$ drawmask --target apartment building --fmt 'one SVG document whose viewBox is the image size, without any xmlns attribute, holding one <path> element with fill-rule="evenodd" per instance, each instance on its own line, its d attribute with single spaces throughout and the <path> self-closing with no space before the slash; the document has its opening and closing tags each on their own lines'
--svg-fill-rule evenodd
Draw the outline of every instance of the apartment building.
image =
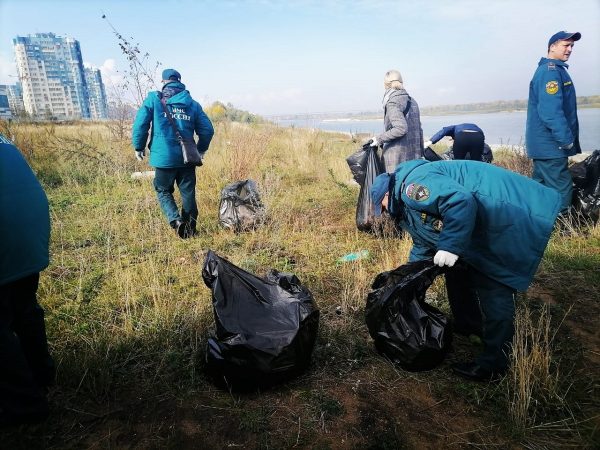
<svg viewBox="0 0 600 450">
<path fill-rule="evenodd" d="M 12 116 L 9 104 L 8 94 L 8 90 L 7 85 L 0 85 L 0 119 L 7 119 L 12 117 Z"/>
<path fill-rule="evenodd" d="M 100 70 L 94 67 L 89 68 L 85 67 L 84 72 L 89 95 L 90 118 L 95 119 L 104 119 L 108 118 L 108 112 L 107 99 L 103 82 Z"/>
<path fill-rule="evenodd" d="M 73 38 L 57 36 L 53 33 L 38 33 L 27 36 L 18 36 L 13 39 L 18 76 L 22 87 L 23 103 L 26 111 L 33 117 L 64 120 L 99 118 L 106 118 L 106 96 L 99 97 L 98 102 L 102 102 L 90 107 L 90 93 L 84 69 L 81 50 L 79 42 Z M 91 108 L 100 115 L 92 115 Z M 98 87 L 94 85 L 93 92 L 99 91 Z M 102 84 L 101 76 L 97 81 Z M 104 92 L 103 84 L 100 92 Z"/>
</svg>

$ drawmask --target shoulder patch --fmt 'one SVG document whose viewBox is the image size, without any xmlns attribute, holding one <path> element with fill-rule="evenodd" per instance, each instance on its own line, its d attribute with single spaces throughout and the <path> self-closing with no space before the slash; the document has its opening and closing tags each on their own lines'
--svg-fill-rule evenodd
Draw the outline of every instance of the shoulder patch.
<svg viewBox="0 0 600 450">
<path fill-rule="evenodd" d="M 417 201 L 424 201 L 428 199 L 430 195 L 430 191 L 426 186 L 414 183 L 410 183 L 406 188 L 405 193 L 410 199 Z"/>
<path fill-rule="evenodd" d="M 546 85 L 545 89 L 547 94 L 553 95 L 557 93 L 558 91 L 558 82 L 554 80 L 546 83 Z"/>
<path fill-rule="evenodd" d="M 549 62 L 547 66 L 548 68 L 548 70 L 556 70 L 556 66 L 555 63 L 551 62 Z"/>
</svg>

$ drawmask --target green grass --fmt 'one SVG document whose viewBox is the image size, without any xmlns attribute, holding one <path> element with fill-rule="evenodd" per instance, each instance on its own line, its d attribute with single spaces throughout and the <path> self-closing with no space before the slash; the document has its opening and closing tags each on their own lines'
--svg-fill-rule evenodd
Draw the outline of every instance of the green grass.
<svg viewBox="0 0 600 450">
<path fill-rule="evenodd" d="M 495 385 L 462 382 L 448 373 L 451 360 L 476 354 L 478 348 L 467 340 L 455 339 L 454 354 L 437 370 L 416 374 L 397 369 L 375 353 L 364 320 L 364 307 L 371 282 L 378 273 L 405 263 L 411 245 L 408 239 L 358 233 L 354 220 L 358 186 L 354 185 L 344 159 L 360 145 L 341 135 L 263 125 L 219 124 L 203 167 L 198 169 L 199 237 L 182 242 L 170 229 L 157 204 L 151 179 L 130 179 L 131 172 L 150 169 L 135 160 L 130 143 L 112 139 L 109 128 L 101 124 L 25 125 L 13 123 L 6 133 L 21 148 L 43 184 L 50 201 L 52 221 L 51 264 L 41 277 L 39 300 L 45 309 L 50 349 L 58 365 L 57 387 L 49 393 L 53 408 L 51 419 L 43 426 L 7 431 L 7 443 L 17 449 L 38 442 L 54 448 L 108 447 L 190 447 L 220 448 L 236 445 L 252 448 L 407 448 L 426 446 L 450 447 L 495 445 L 514 446 L 539 440 L 538 426 L 567 419 L 563 428 L 545 430 L 565 443 L 588 447 L 598 438 L 591 419 L 597 410 L 598 392 L 591 390 L 599 372 L 589 353 L 574 351 L 591 345 L 569 327 L 591 326 L 589 312 L 600 289 L 600 230 L 596 227 L 567 236 L 553 236 L 531 292 L 520 301 L 534 308 L 551 295 L 552 330 L 558 333 L 552 344 L 553 366 L 558 372 L 563 400 L 559 409 L 542 396 L 531 400 L 546 405 L 516 434 L 508 412 L 514 397 L 508 382 Z M 320 330 L 310 370 L 295 380 L 266 392 L 243 395 L 217 390 L 204 376 L 204 346 L 213 321 L 210 291 L 200 278 L 204 256 L 208 248 L 261 277 L 271 268 L 293 272 L 311 290 L 321 311 Z M 218 225 L 219 193 L 225 184 L 249 177 L 257 182 L 267 209 L 267 222 L 254 231 L 236 234 Z M 437 307 L 449 313 L 443 281 L 437 279 L 427 296 Z M 500 151 L 497 161 L 516 170 L 527 169 L 527 162 Z M 336 262 L 341 255 L 367 249 L 370 257 L 351 263 Z M 568 310 L 570 322 L 560 322 Z"/>
</svg>

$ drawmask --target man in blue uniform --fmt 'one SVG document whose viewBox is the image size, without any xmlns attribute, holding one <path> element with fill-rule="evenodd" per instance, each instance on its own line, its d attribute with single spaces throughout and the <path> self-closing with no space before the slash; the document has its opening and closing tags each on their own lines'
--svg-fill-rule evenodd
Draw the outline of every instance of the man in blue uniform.
<svg viewBox="0 0 600 450">
<path fill-rule="evenodd" d="M 533 179 L 560 192 L 562 199 L 562 212 L 566 212 L 572 201 L 572 178 L 568 170 L 568 157 L 581 153 L 575 89 L 567 70 L 567 62 L 570 56 L 575 42 L 581 38 L 581 34 L 561 31 L 549 38 L 547 58 L 541 58 L 529 86 L 529 92 L 526 131 L 526 146 L 528 155 L 533 161 Z"/>
<path fill-rule="evenodd" d="M 132 139 L 137 159 L 143 160 L 150 127 L 152 126 L 152 135 L 148 144 L 150 151 L 150 163 L 155 169 L 154 185 L 160 205 L 170 224 L 182 239 L 195 235 L 198 212 L 195 195 L 196 177 L 195 166 L 186 166 L 183 160 L 182 151 L 174 130 L 164 111 L 162 100 L 172 117 L 183 139 L 193 139 L 194 131 L 198 137 L 197 150 L 203 156 L 208 148 L 214 133 L 212 124 L 199 103 L 195 101 L 182 83 L 180 73 L 173 69 L 166 69 L 162 72 L 163 84 L 162 91 L 150 92 L 138 111 L 134 122 Z M 175 182 L 179 188 L 182 200 L 182 208 L 180 212 L 173 196 Z"/>
<path fill-rule="evenodd" d="M 44 320 L 44 312 L 37 301 L 36 293 L 38 288 L 39 273 L 49 265 L 50 222 L 48 200 L 38 180 L 22 155 L 12 142 L 0 134 L 0 376 L 0 424 L 36 423 L 46 418 L 49 411 L 45 391 L 54 382 L 55 368 L 54 363 L 48 351 Z"/>
<path fill-rule="evenodd" d="M 460 124 L 447 126 L 439 131 L 424 144 L 424 149 L 436 143 L 444 137 L 448 136 L 453 139 L 453 151 L 454 159 L 460 160 L 467 159 L 478 161 L 482 161 L 482 154 L 484 150 L 484 145 L 485 137 L 483 132 L 477 125 L 469 123 Z"/>
<path fill-rule="evenodd" d="M 400 164 L 393 174 L 385 173 L 376 178 L 371 189 L 375 215 L 380 214 L 382 207 L 387 209 L 398 225 L 411 235 L 413 242 L 409 260 L 413 261 L 432 258 L 437 265 L 452 267 L 459 258 L 468 265 L 469 285 L 478 300 L 483 319 L 482 338 L 485 350 L 473 361 L 454 364 L 452 369 L 463 377 L 476 380 L 486 380 L 504 372 L 508 365 L 508 354 L 514 331 L 514 295 L 516 291 L 525 291 L 531 283 L 550 237 L 561 203 L 558 192 L 521 175 L 496 166 L 476 161 L 436 161 L 417 160 Z M 458 317 L 462 323 L 477 322 L 477 318 Z M 480 311 L 476 306 L 470 310 Z"/>
</svg>

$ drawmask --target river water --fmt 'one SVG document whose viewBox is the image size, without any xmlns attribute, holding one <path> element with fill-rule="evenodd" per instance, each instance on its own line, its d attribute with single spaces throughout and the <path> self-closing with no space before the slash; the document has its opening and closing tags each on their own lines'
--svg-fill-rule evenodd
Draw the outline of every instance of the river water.
<svg viewBox="0 0 600 450">
<path fill-rule="evenodd" d="M 445 126 L 462 123 L 476 123 L 484 132 L 488 145 L 512 145 L 519 146 L 524 145 L 525 135 L 526 111 L 477 114 L 428 116 L 420 116 L 425 139 L 430 137 Z M 345 119 L 324 120 L 314 119 L 300 119 L 296 120 L 280 120 L 276 122 L 281 126 L 291 126 L 303 128 L 314 128 L 331 131 L 354 133 L 380 134 L 383 129 L 383 120 L 367 120 Z M 600 108 L 578 109 L 578 115 L 580 127 L 580 142 L 584 152 L 590 152 L 596 149 L 600 149 Z"/>
</svg>

